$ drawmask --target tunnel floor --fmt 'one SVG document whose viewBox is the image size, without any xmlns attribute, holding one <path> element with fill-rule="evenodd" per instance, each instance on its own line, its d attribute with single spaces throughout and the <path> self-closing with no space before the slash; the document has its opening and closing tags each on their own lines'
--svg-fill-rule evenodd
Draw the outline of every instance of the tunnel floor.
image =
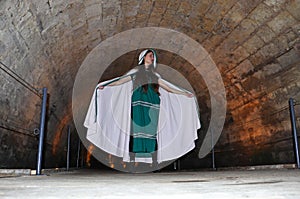
<svg viewBox="0 0 300 199">
<path fill-rule="evenodd" d="M 93 169 L 80 169 L 67 172 L 56 172 L 45 175 L 2 176 L 0 180 L 0 198 L 123 198 L 128 198 L 132 199 L 139 198 L 172 198 L 172 199 L 188 197 L 193 198 L 220 198 L 224 199 L 243 198 L 253 198 L 257 199 L 262 198 L 267 199 L 300 198 L 300 171 L 296 169 L 268 170 L 238 171 L 198 171 L 186 172 L 182 171 L 170 172 L 162 172 L 138 174 L 124 173 L 116 171 L 104 171 Z"/>
</svg>

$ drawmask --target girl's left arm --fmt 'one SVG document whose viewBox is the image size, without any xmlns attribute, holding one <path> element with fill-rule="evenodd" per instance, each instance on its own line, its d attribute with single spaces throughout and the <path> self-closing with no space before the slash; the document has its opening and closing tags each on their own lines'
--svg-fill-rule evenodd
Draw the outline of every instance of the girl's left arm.
<svg viewBox="0 0 300 199">
<path fill-rule="evenodd" d="M 184 95 L 188 97 L 193 97 L 193 94 L 188 92 L 178 90 L 170 87 L 166 84 L 160 79 L 158 79 L 158 83 L 160 87 L 161 87 L 169 92 L 176 94 L 179 94 Z"/>
</svg>

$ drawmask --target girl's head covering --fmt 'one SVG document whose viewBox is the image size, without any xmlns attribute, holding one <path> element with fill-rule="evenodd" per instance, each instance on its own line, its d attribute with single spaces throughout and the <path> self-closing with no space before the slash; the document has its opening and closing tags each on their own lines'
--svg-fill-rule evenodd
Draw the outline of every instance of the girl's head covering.
<svg viewBox="0 0 300 199">
<path fill-rule="evenodd" d="M 145 55 L 150 51 L 153 53 L 154 59 L 153 64 L 154 68 L 156 68 L 157 62 L 157 55 L 155 50 L 153 49 L 147 49 L 143 51 L 142 51 L 139 56 L 138 61 L 138 65 L 141 65 L 143 63 Z"/>
</svg>

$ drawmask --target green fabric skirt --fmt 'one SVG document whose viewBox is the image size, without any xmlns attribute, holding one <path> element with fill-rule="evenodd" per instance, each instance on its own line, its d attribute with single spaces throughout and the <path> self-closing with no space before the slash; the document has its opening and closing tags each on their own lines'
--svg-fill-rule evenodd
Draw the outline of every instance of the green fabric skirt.
<svg viewBox="0 0 300 199">
<path fill-rule="evenodd" d="M 147 92 L 143 91 L 142 86 L 135 89 L 132 95 L 131 114 L 131 137 L 130 144 L 131 152 L 135 153 L 136 157 L 151 157 L 152 152 L 156 151 L 157 147 L 157 140 L 156 142 L 157 134 L 157 129 L 159 116 L 160 104 L 160 97 L 149 84 Z"/>
</svg>

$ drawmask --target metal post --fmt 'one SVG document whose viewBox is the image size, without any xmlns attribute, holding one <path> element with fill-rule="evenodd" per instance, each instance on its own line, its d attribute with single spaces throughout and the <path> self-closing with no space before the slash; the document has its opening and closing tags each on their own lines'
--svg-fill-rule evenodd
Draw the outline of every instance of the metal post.
<svg viewBox="0 0 300 199">
<path fill-rule="evenodd" d="M 211 133 L 211 140 L 212 154 L 212 166 L 213 170 L 216 170 L 215 165 L 215 155 L 213 143 L 213 130 Z"/>
<path fill-rule="evenodd" d="M 43 150 L 44 131 L 45 123 L 46 113 L 47 95 L 47 88 L 44 87 L 43 90 L 42 102 L 41 113 L 40 123 L 39 136 L 38 154 L 37 161 L 37 170 L 36 175 L 41 175 L 42 156 Z"/>
<path fill-rule="evenodd" d="M 68 126 L 68 130 L 67 143 L 67 169 L 66 167 L 67 171 L 69 171 L 70 157 L 70 137 L 71 135 L 70 126 Z"/>
<path fill-rule="evenodd" d="M 81 141 L 79 137 L 78 138 L 78 142 L 77 155 L 77 164 L 76 165 L 78 169 L 79 167 L 80 153 L 81 147 Z"/>
<path fill-rule="evenodd" d="M 83 146 L 83 150 L 81 152 L 81 158 L 82 156 L 81 161 L 81 166 L 83 169 L 84 166 L 85 156 L 86 158 L 85 154 L 86 156 L 85 152 L 85 148 Z"/>
<path fill-rule="evenodd" d="M 299 156 L 298 143 L 298 139 L 296 127 L 295 111 L 294 108 L 294 101 L 291 97 L 289 100 L 289 105 L 291 121 L 292 130 L 294 142 L 295 158 L 296 158 L 297 168 L 300 169 Z"/>
</svg>

